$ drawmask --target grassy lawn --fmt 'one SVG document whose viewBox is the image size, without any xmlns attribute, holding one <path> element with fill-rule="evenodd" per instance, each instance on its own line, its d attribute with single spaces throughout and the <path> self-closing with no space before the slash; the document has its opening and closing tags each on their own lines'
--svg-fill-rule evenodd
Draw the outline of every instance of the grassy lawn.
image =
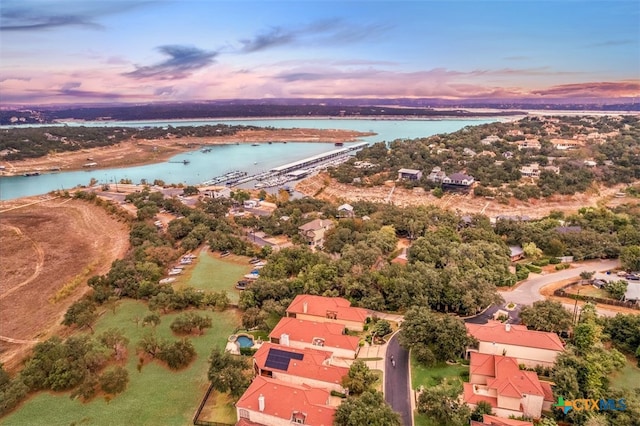
<svg viewBox="0 0 640 426">
<path fill-rule="evenodd" d="M 622 370 L 611 375 L 610 382 L 612 388 L 632 390 L 636 388 L 640 387 L 640 369 L 636 365 L 635 357 L 628 357 L 625 365 Z"/>
<path fill-rule="evenodd" d="M 220 258 L 218 253 L 213 253 L 204 250 L 199 253 L 197 261 L 192 267 L 187 267 L 183 276 L 178 279 L 175 286 L 176 288 L 187 287 L 216 292 L 225 291 L 232 303 L 238 303 L 240 291 L 235 288 L 236 282 L 253 269 L 253 265 L 248 263 L 248 258 L 240 256 L 230 255 L 224 258 Z"/>
<path fill-rule="evenodd" d="M 438 385 L 444 378 L 452 379 L 456 378 L 461 381 L 460 376 L 461 373 L 469 370 L 469 367 L 465 365 L 449 365 L 444 363 L 431 367 L 426 367 L 419 364 L 415 359 L 415 357 L 411 356 L 411 385 L 412 389 L 416 389 L 422 385 L 426 388 Z M 414 422 L 415 426 L 439 426 L 432 419 L 424 415 L 420 414 L 416 411 L 414 414 Z"/>
<path fill-rule="evenodd" d="M 104 312 L 95 326 L 96 334 L 113 327 L 122 328 L 129 339 L 127 367 L 130 380 L 125 392 L 108 401 L 100 396 L 87 403 L 70 399 L 69 392 L 56 393 L 40 392 L 28 400 L 13 413 L 0 421 L 4 425 L 124 425 L 128 424 L 143 425 L 191 425 L 192 418 L 208 386 L 207 374 L 208 358 L 213 347 L 224 348 L 227 338 L 240 323 L 239 314 L 231 310 L 223 312 L 199 311 L 213 317 L 213 327 L 206 330 L 204 335 L 189 337 L 197 351 L 197 359 L 185 369 L 175 372 L 156 361 L 145 364 L 139 373 L 136 367 L 138 361 L 135 352 L 135 345 L 147 329 L 136 325 L 135 318 L 143 318 L 149 312 L 145 303 L 131 300 L 120 301 L 114 315 L 111 311 Z M 178 314 L 162 315 L 156 334 L 162 338 L 177 339 L 168 326 Z"/>
</svg>

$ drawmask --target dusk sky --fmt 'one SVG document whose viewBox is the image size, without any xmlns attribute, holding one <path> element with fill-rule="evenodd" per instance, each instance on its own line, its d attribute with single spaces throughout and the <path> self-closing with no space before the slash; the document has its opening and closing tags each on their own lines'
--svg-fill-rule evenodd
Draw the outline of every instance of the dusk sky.
<svg viewBox="0 0 640 426">
<path fill-rule="evenodd" d="M 319 1 L 251 1 L 183 0 L 177 1 L 87 0 L 2 0 L 0 4 L 0 105 L 105 102 L 136 102 L 305 97 L 436 97 L 449 99 L 484 98 L 591 98 L 640 97 L 640 1 L 544 1 L 373 1 L 367 0 Z"/>
</svg>

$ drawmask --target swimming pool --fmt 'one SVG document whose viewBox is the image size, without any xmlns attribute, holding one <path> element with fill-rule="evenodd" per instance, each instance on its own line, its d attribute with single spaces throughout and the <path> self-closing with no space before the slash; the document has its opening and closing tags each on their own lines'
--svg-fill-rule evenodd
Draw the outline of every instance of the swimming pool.
<svg viewBox="0 0 640 426">
<path fill-rule="evenodd" d="M 246 348 L 251 347 L 255 344 L 252 338 L 248 336 L 244 335 L 241 335 L 237 337 L 236 341 L 239 346 L 243 348 Z"/>
</svg>

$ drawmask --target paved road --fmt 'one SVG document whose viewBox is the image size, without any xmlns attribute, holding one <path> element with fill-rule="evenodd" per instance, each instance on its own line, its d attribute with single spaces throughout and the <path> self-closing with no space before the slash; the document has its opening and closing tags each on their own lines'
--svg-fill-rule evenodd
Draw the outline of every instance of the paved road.
<svg viewBox="0 0 640 426">
<path fill-rule="evenodd" d="M 608 260 L 596 260 L 584 262 L 573 268 L 544 275 L 537 275 L 520 283 L 516 289 L 509 291 L 500 292 L 506 303 L 512 302 L 521 305 L 530 305 L 539 300 L 544 300 L 544 297 L 540 294 L 540 290 L 545 286 L 552 283 L 572 278 L 578 278 L 581 272 L 586 271 L 594 271 L 598 272 L 618 268 L 620 262 L 616 259 Z M 598 314 L 609 316 L 617 314 L 612 310 L 607 309 L 597 305 Z M 566 308 L 573 310 L 574 304 L 568 303 L 562 303 Z"/>
<path fill-rule="evenodd" d="M 409 368 L 409 355 L 408 351 L 398 345 L 397 333 L 393 335 L 388 343 L 386 355 L 384 380 L 385 400 L 390 404 L 393 409 L 401 415 L 403 425 L 408 426 L 412 426 L 412 415 L 410 385 Z M 390 357 L 393 355 L 395 362 L 395 367 L 393 366 Z"/>
</svg>

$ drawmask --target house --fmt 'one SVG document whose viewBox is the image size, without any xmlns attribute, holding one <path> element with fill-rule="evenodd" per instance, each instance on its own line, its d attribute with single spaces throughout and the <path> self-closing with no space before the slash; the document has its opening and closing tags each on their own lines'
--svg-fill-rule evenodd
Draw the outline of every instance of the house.
<svg viewBox="0 0 640 426">
<path fill-rule="evenodd" d="M 353 206 L 349 204 L 342 204 L 337 208 L 338 212 L 338 217 L 343 218 L 351 218 L 355 215 Z"/>
<path fill-rule="evenodd" d="M 346 367 L 331 365 L 332 353 L 315 349 L 300 349 L 278 345 L 267 342 L 262 344 L 253 357 L 253 365 L 256 376 L 268 377 L 297 385 L 305 384 L 313 387 L 345 393 L 345 389 L 342 386 L 342 379 L 350 370 Z"/>
<path fill-rule="evenodd" d="M 440 183 L 446 178 L 446 174 L 442 171 L 440 167 L 434 167 L 431 172 L 428 176 L 427 179 L 432 182 L 436 183 Z"/>
<path fill-rule="evenodd" d="M 492 145 L 492 144 L 501 140 L 499 136 L 495 135 L 491 135 L 484 138 L 480 141 L 481 144 L 486 145 Z"/>
<path fill-rule="evenodd" d="M 553 366 L 558 355 L 564 351 L 564 346 L 556 333 L 529 330 L 523 325 L 502 324 L 496 321 L 490 321 L 486 324 L 477 324 L 465 323 L 468 333 L 478 341 L 478 347 L 468 349 L 469 353 L 478 352 L 482 354 L 507 356 L 515 358 L 518 364 L 523 364 L 528 367 L 533 368 L 539 365 L 546 367 Z"/>
<path fill-rule="evenodd" d="M 516 359 L 506 356 L 471 353 L 469 382 L 463 384 L 463 398 L 472 410 L 482 401 L 489 403 L 498 417 L 523 416 L 537 419 L 541 417 L 542 411 L 551 409 L 554 400 L 550 383 L 540 381 L 536 372 L 520 370 Z"/>
<path fill-rule="evenodd" d="M 421 179 L 422 177 L 422 171 L 419 170 L 402 168 L 402 169 L 398 170 L 398 180 L 407 180 L 416 181 Z"/>
<path fill-rule="evenodd" d="M 570 139 L 551 139 L 551 142 L 556 150 L 568 150 L 580 148 L 585 144 L 581 141 Z"/>
<path fill-rule="evenodd" d="M 286 317 L 281 319 L 269 335 L 270 342 L 295 348 L 304 349 L 308 348 L 329 351 L 336 357 L 351 359 L 355 359 L 359 350 L 359 338 L 345 334 L 345 328 L 342 324 L 307 321 L 295 318 Z"/>
<path fill-rule="evenodd" d="M 299 232 L 306 240 L 308 244 L 312 247 L 322 247 L 324 242 L 324 237 L 326 232 L 334 227 L 334 223 L 330 220 L 322 219 L 316 219 L 303 225 L 298 228 Z"/>
<path fill-rule="evenodd" d="M 530 163 L 529 165 L 523 166 L 521 167 L 520 172 L 522 176 L 529 177 L 534 177 L 536 178 L 540 176 L 540 168 L 538 163 Z"/>
<path fill-rule="evenodd" d="M 472 420 L 470 423 L 470 426 L 533 426 L 533 422 L 519 420 L 515 419 L 497 417 L 492 415 L 484 414 L 482 421 L 476 421 Z"/>
<path fill-rule="evenodd" d="M 541 149 L 541 145 L 538 139 L 532 139 L 526 139 L 521 141 L 517 141 L 516 144 L 518 148 L 518 150 L 527 149 Z"/>
<path fill-rule="evenodd" d="M 229 199 L 231 196 L 231 189 L 228 187 L 222 187 L 214 189 L 209 189 L 202 191 L 202 194 L 206 197 L 215 199 L 222 198 Z"/>
<path fill-rule="evenodd" d="M 329 405 L 330 395 L 329 391 L 317 388 L 312 388 L 307 385 L 296 385 L 258 375 L 253 381 L 249 387 L 235 405 L 238 418 L 238 425 L 252 425 L 291 426 L 291 424 L 302 424 L 318 426 L 332 426 L 336 408 Z"/>
<path fill-rule="evenodd" d="M 469 189 L 474 182 L 474 177 L 461 173 L 454 173 L 442 179 L 443 188 L 448 189 Z"/>
<path fill-rule="evenodd" d="M 627 279 L 627 289 L 624 296 L 624 300 L 630 302 L 635 302 L 636 304 L 640 304 L 640 283 L 635 282 L 631 282 Z"/>
<path fill-rule="evenodd" d="M 327 297 L 305 294 L 297 295 L 286 310 L 286 316 L 292 318 L 296 318 L 309 321 L 323 322 L 340 324 L 350 330 L 363 331 L 365 322 L 370 315 L 366 309 L 355 307 L 351 307 L 351 303 L 346 299 L 338 297 Z"/>
<path fill-rule="evenodd" d="M 514 262 L 523 258 L 524 258 L 524 252 L 522 247 L 520 246 L 509 246 L 510 254 L 510 258 L 511 262 Z"/>
</svg>

